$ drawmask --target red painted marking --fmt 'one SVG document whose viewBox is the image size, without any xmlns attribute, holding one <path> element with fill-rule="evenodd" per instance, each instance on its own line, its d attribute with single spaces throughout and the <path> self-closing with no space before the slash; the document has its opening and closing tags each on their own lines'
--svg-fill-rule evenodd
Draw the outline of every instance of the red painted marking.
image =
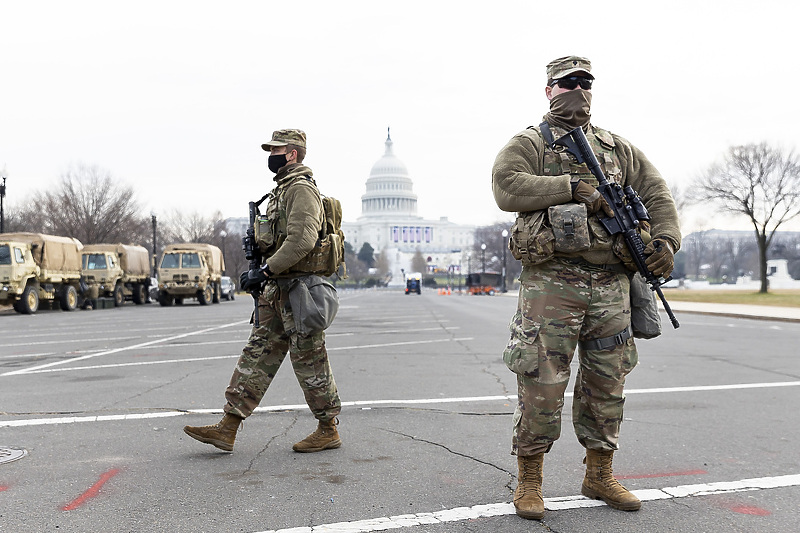
<svg viewBox="0 0 800 533">
<path fill-rule="evenodd" d="M 0 492 L 2 492 L 8 490 L 9 490 L 10 487 L 8 486 L 0 485 Z"/>
<path fill-rule="evenodd" d="M 771 514 L 771 512 L 765 509 L 753 506 L 743 505 L 735 505 L 729 508 L 731 511 L 742 514 L 746 514 L 760 516 L 767 516 Z"/>
<path fill-rule="evenodd" d="M 698 475 L 703 474 L 707 474 L 708 472 L 704 470 L 692 470 L 688 471 L 674 472 L 656 473 L 652 474 L 632 475 L 615 475 L 614 477 L 617 479 L 638 479 L 655 478 L 675 476 Z"/>
<path fill-rule="evenodd" d="M 70 511 L 78 508 L 91 498 L 97 496 L 102 486 L 113 477 L 120 473 L 120 469 L 113 469 L 101 475 L 100 479 L 81 495 L 68 504 L 61 508 L 64 511 Z"/>
</svg>

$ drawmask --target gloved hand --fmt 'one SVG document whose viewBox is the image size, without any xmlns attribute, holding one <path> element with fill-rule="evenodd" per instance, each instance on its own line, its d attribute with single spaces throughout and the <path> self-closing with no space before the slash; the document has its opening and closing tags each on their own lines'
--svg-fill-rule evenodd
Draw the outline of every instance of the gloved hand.
<svg viewBox="0 0 800 533">
<path fill-rule="evenodd" d="M 629 250 L 624 239 L 618 238 L 614 244 L 613 251 L 627 269 L 633 272 L 637 272 L 638 268 L 633 260 Z M 646 246 L 651 242 L 652 238 L 650 234 L 650 225 L 647 221 L 641 220 L 638 226 L 638 232 L 645 246 Z"/>
<path fill-rule="evenodd" d="M 655 276 L 659 276 L 665 278 L 669 277 L 674 267 L 674 252 L 670 243 L 665 238 L 654 238 L 645 248 L 644 252 L 647 257 L 645 261 L 646 266 Z"/>
<path fill-rule="evenodd" d="M 573 178 L 570 183 L 572 188 L 572 196 L 575 201 L 586 204 L 588 214 L 593 214 L 602 209 L 608 217 L 613 217 L 614 213 L 609 205 L 597 189 L 588 183 L 581 180 Z"/>
<path fill-rule="evenodd" d="M 240 288 L 245 291 L 250 291 L 254 289 L 259 288 L 261 284 L 267 280 L 267 274 L 261 269 L 251 269 L 253 270 L 242 272 L 240 279 Z"/>
</svg>

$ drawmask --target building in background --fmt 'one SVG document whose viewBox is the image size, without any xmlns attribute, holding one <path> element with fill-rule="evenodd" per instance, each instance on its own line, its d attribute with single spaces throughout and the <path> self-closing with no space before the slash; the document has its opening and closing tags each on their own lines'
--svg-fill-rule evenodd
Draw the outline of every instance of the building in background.
<svg viewBox="0 0 800 533">
<path fill-rule="evenodd" d="M 362 198 L 362 212 L 355 222 L 343 221 L 342 226 L 347 241 L 357 254 L 365 242 L 369 243 L 377 255 L 385 251 L 391 270 L 391 285 L 404 285 L 403 272 L 410 272 L 412 258 L 418 250 L 427 261 L 429 273 L 436 269 L 459 274 L 467 253 L 473 246 L 475 226 L 452 223 L 444 216 L 436 220 L 427 220 L 417 214 L 417 196 L 413 190 L 413 182 L 404 163 L 394 155 L 392 138 L 387 134 L 384 155 L 373 165 L 366 183 L 366 191 Z"/>
</svg>

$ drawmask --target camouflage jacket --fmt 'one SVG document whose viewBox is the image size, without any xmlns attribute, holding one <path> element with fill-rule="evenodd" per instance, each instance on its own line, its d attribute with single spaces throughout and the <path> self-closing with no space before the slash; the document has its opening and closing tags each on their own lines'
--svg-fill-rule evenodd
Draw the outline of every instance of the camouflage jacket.
<svg viewBox="0 0 800 533">
<path fill-rule="evenodd" d="M 266 214 L 271 222 L 275 245 L 274 251 L 268 253 L 267 262 L 271 272 L 278 275 L 287 271 L 310 252 L 315 245 L 323 223 L 323 214 L 321 198 L 309 167 L 295 163 L 281 168 L 274 178 L 277 184 L 269 196 Z"/>
<path fill-rule="evenodd" d="M 510 140 L 497 156 L 492 171 L 492 185 L 495 201 L 501 210 L 521 213 L 546 209 L 551 206 L 573 202 L 570 180 L 575 175 L 594 186 L 599 185 L 585 164 L 578 165 L 572 155 L 564 151 L 555 151 L 546 144 L 538 127 L 532 127 L 520 132 Z M 675 251 L 679 250 L 681 239 L 677 210 L 668 187 L 659 173 L 642 152 L 625 139 L 602 129 L 590 126 L 586 136 L 608 179 L 632 187 L 641 197 L 651 217 L 651 234 L 655 237 L 663 237 L 670 241 Z M 613 242 L 594 216 L 590 216 L 589 229 L 592 245 L 591 250 L 575 254 L 592 263 L 607 264 L 620 262 L 612 250 Z M 566 130 L 551 126 L 554 139 L 564 135 Z"/>
</svg>

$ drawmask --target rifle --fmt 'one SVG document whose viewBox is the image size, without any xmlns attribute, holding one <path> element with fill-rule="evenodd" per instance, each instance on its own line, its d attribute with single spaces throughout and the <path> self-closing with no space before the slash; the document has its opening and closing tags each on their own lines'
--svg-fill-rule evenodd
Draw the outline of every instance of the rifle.
<svg viewBox="0 0 800 533">
<path fill-rule="evenodd" d="M 249 262 L 249 271 L 261 268 L 261 255 L 255 240 L 255 231 L 254 227 L 258 214 L 258 209 L 255 202 L 249 202 L 249 226 L 246 231 L 246 235 L 242 238 L 243 248 L 246 258 Z M 251 290 L 250 293 L 254 300 L 254 327 L 259 328 L 259 318 L 258 301 L 260 294 L 260 286 Z"/>
<path fill-rule="evenodd" d="M 645 247 L 638 230 L 639 221 L 651 219 L 639 196 L 630 185 L 623 187 L 616 183 L 610 183 L 602 171 L 599 163 L 582 130 L 579 126 L 555 141 L 553 145 L 560 145 L 577 158 L 578 163 L 584 163 L 599 182 L 597 189 L 614 212 L 614 217 L 609 217 L 601 210 L 597 215 L 600 222 L 610 235 L 622 234 L 631 256 L 638 270 L 650 287 L 659 297 L 674 328 L 678 328 L 679 324 L 661 290 L 661 285 L 671 280 L 671 276 L 665 279 L 656 276 L 646 267 L 644 251 Z"/>
</svg>

